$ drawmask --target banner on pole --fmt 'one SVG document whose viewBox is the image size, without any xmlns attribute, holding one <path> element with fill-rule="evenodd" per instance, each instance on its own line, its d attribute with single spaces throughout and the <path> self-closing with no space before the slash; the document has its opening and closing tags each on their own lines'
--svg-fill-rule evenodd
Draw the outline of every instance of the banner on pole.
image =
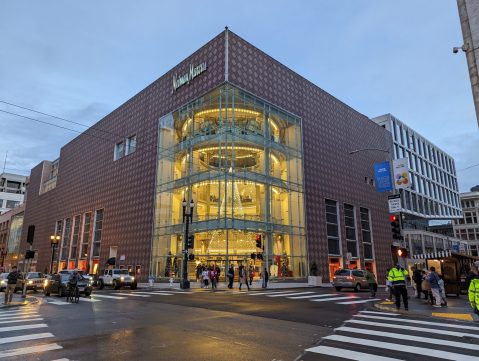
<svg viewBox="0 0 479 361">
<path fill-rule="evenodd" d="M 402 158 L 400 159 L 393 160 L 393 170 L 394 184 L 396 189 L 402 189 L 411 187 L 410 180 L 408 164 L 408 158 Z"/>
<path fill-rule="evenodd" d="M 376 189 L 379 192 L 383 192 L 392 190 L 393 188 L 391 176 L 390 162 L 386 161 L 381 163 L 376 163 L 374 166 L 375 179 Z"/>
</svg>

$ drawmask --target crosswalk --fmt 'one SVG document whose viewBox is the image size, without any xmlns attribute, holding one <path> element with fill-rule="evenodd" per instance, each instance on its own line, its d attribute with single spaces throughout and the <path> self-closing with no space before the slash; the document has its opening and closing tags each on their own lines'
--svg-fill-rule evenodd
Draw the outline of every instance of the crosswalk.
<svg viewBox="0 0 479 361">
<path fill-rule="evenodd" d="M 331 360 L 331 356 L 336 360 L 357 360 L 380 361 L 437 359 L 446 360 L 471 361 L 479 361 L 479 325 L 472 323 L 456 321 L 457 320 L 439 321 L 425 320 L 420 318 L 404 316 L 394 313 L 370 311 L 361 311 L 343 324 L 334 330 L 334 334 L 324 337 L 319 345 L 305 350 L 304 355 L 297 360 Z"/>
<path fill-rule="evenodd" d="M 369 294 L 349 293 L 323 293 L 311 290 L 272 290 L 264 291 L 260 290 L 254 291 L 224 290 L 212 292 L 210 289 L 198 289 L 186 291 L 174 289 L 157 290 L 144 290 L 117 292 L 93 292 L 89 298 L 81 297 L 80 302 L 92 303 L 99 302 L 114 302 L 116 301 L 121 302 L 131 300 L 145 300 L 153 298 L 167 298 L 177 295 L 184 297 L 201 294 L 210 295 L 230 295 L 255 298 L 262 297 L 273 299 L 280 299 L 294 301 L 307 301 L 320 304 L 330 302 L 340 305 L 357 305 L 373 302 L 382 300 L 378 298 L 368 298 Z M 55 296 L 43 297 L 43 294 L 36 297 L 42 298 L 46 304 L 57 306 L 65 306 L 72 305 L 63 298 L 59 298 Z"/>
<path fill-rule="evenodd" d="M 27 356 L 40 354 L 47 359 L 50 355 L 48 352 L 52 351 L 52 355 L 50 359 L 57 359 L 53 351 L 64 348 L 54 341 L 55 335 L 48 331 L 48 325 L 40 314 L 39 315 L 37 306 L 25 306 L 17 308 L 4 308 L 0 310 L 0 360 L 25 360 Z"/>
</svg>

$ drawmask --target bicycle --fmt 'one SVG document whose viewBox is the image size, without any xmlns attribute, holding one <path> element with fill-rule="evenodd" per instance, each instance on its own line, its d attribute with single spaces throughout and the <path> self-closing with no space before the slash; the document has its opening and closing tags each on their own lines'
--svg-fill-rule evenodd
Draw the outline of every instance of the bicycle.
<svg viewBox="0 0 479 361">
<path fill-rule="evenodd" d="M 66 302 L 77 303 L 79 302 L 80 295 L 79 294 L 79 290 L 78 286 L 74 285 L 76 286 L 70 286 L 69 291 Z"/>
</svg>

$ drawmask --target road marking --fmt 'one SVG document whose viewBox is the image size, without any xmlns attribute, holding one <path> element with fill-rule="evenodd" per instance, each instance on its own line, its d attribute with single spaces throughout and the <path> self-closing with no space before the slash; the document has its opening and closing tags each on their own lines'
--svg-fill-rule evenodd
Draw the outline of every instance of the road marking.
<svg viewBox="0 0 479 361">
<path fill-rule="evenodd" d="M 419 327 L 403 325 L 383 323 L 377 322 L 357 320 L 349 320 L 344 323 L 351 323 L 364 325 L 375 326 L 390 328 L 405 330 L 420 331 L 428 333 L 447 335 L 461 337 L 470 336 L 468 337 L 479 338 L 479 334 L 467 333 L 437 329 Z"/>
<path fill-rule="evenodd" d="M 62 359 L 51 360 L 54 361 L 70 361 L 70 359 L 64 358 L 60 358 Z"/>
<path fill-rule="evenodd" d="M 161 292 L 152 292 L 152 294 L 156 295 L 165 296 L 169 296 L 174 295 L 173 293 Z"/>
<path fill-rule="evenodd" d="M 363 311 L 359 312 L 362 314 L 364 313 L 369 314 L 373 314 L 389 316 L 395 316 L 395 317 L 399 316 L 399 314 L 383 312 L 369 311 Z"/>
<path fill-rule="evenodd" d="M 64 348 L 63 347 L 55 343 L 51 343 L 53 344 L 46 344 L 34 346 L 26 347 L 18 348 L 20 349 L 3 350 L 1 354 L 0 353 L 0 358 L 4 358 L 9 357 L 29 354 L 34 353 L 49 351 L 56 350 Z"/>
<path fill-rule="evenodd" d="M 38 312 L 34 311 L 26 314 L 22 313 L 6 315 L 4 316 L 0 316 L 0 320 L 2 320 L 18 318 L 36 317 L 38 316 Z"/>
<path fill-rule="evenodd" d="M 374 299 L 359 300 L 355 301 L 339 302 L 337 304 L 345 305 L 348 304 L 357 304 L 371 302 L 380 300 L 381 299 L 376 299 L 372 298 Z"/>
<path fill-rule="evenodd" d="M 287 297 L 287 298 L 292 299 L 303 299 L 314 298 L 325 297 L 336 296 L 339 294 L 315 294 L 317 295 L 300 296 L 291 297 Z"/>
<path fill-rule="evenodd" d="M 366 360 L 371 361 L 401 361 L 401 359 L 392 358 L 374 355 L 372 354 L 359 352 L 348 350 L 341 348 L 337 348 L 325 346 L 318 346 L 305 350 L 305 351 L 332 356 L 353 360 L 360 361 Z"/>
<path fill-rule="evenodd" d="M 107 295 L 100 295 L 96 294 L 93 296 L 91 297 L 107 298 L 112 299 L 116 299 L 120 300 L 121 299 L 126 299 L 126 297 L 113 296 Z"/>
<path fill-rule="evenodd" d="M 316 302 L 324 302 L 337 300 L 350 299 L 356 299 L 361 297 L 355 296 L 345 296 L 343 297 L 337 297 L 322 299 L 312 299 L 309 301 Z"/>
<path fill-rule="evenodd" d="M 119 295 L 126 296 L 142 297 L 150 297 L 152 296 L 140 294 L 126 293 L 118 293 Z"/>
<path fill-rule="evenodd" d="M 41 321 L 44 319 L 42 318 L 35 318 L 31 319 L 24 319 L 8 320 L 4 320 L 0 321 L 0 324 L 12 323 L 25 322 L 37 321 Z"/>
<path fill-rule="evenodd" d="M 12 311 L 2 312 L 0 313 L 0 317 L 4 317 L 3 316 L 7 317 L 7 315 L 24 314 L 34 313 L 38 311 L 31 309 L 33 310 L 29 310 L 25 311 L 21 310 Z"/>
<path fill-rule="evenodd" d="M 467 343 L 444 340 L 445 339 L 436 339 L 428 337 L 415 336 L 406 334 L 402 334 L 386 332 L 382 331 L 377 331 L 369 329 L 362 329 L 342 326 L 335 329 L 334 331 L 341 331 L 350 333 L 372 335 L 403 340 L 407 340 L 438 345 L 448 346 L 473 350 L 479 350 L 479 345 Z"/>
<path fill-rule="evenodd" d="M 473 319 L 472 315 L 470 314 L 461 314 L 443 313 L 434 312 L 433 311 L 432 316 L 436 317 L 449 318 L 464 320 L 468 321 L 472 321 Z"/>
<path fill-rule="evenodd" d="M 48 327 L 48 325 L 43 323 L 42 324 L 38 324 L 26 325 L 16 326 L 0 327 L 0 332 L 4 332 L 22 330 L 28 329 L 41 328 Z"/>
<path fill-rule="evenodd" d="M 416 324 L 425 325 L 444 326 L 442 327 L 454 328 L 465 329 L 479 331 L 479 326 L 470 326 L 462 324 L 454 324 L 428 321 L 399 318 L 394 319 L 394 318 L 385 317 L 369 315 L 354 315 L 354 317 L 372 318 L 373 319 L 389 321 L 397 321 Z"/>
<path fill-rule="evenodd" d="M 479 357 L 472 356 L 450 352 L 447 351 L 430 349 L 421 347 L 411 346 L 403 344 L 399 345 L 394 343 L 370 340 L 337 335 L 331 335 L 326 337 L 323 339 L 347 343 L 357 344 L 363 346 L 367 346 L 391 350 L 397 349 L 399 347 L 400 352 L 406 352 L 415 354 L 426 355 L 430 357 L 434 357 L 440 359 L 444 359 L 462 361 L 479 361 Z"/>
<path fill-rule="evenodd" d="M 307 292 L 303 292 L 290 294 L 287 294 L 287 296 L 296 296 L 308 294 L 315 293 L 311 291 Z M 276 294 L 272 295 L 267 295 L 267 297 L 283 297 L 286 295 L 282 294 Z"/>
<path fill-rule="evenodd" d="M 61 305 L 67 305 L 71 304 L 70 302 L 60 301 L 48 301 L 47 300 L 48 304 Z"/>
<path fill-rule="evenodd" d="M 80 302 L 100 302 L 103 300 L 99 300 L 90 298 L 80 298 Z"/>
<path fill-rule="evenodd" d="M 262 295 L 277 294 L 288 294 L 297 292 L 295 291 L 280 291 L 282 292 L 274 291 L 269 291 L 267 292 L 258 292 L 250 293 L 247 295 L 252 296 Z"/>
<path fill-rule="evenodd" d="M 0 344 L 10 343 L 15 342 L 26 341 L 40 339 L 45 338 L 54 337 L 54 335 L 50 333 L 38 333 L 36 334 L 30 334 L 18 336 L 10 337 L 6 337 L 0 338 Z"/>
</svg>

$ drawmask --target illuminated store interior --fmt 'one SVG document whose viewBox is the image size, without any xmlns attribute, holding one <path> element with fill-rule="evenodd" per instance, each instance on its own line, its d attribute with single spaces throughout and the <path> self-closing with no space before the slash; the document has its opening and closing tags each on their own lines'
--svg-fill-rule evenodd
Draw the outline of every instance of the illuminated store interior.
<svg viewBox="0 0 479 361">
<path fill-rule="evenodd" d="M 212 92 L 160 118 L 159 123 L 158 156 L 155 214 L 155 234 L 153 243 L 152 262 L 155 276 L 180 278 L 184 228 L 182 213 L 182 199 L 194 200 L 193 218 L 189 233 L 194 235 L 194 260 L 188 261 L 188 277 L 193 280 L 199 265 L 220 267 L 222 279 L 227 268 L 232 265 L 236 268 L 241 264 L 254 267 L 255 277 L 267 266 L 272 277 L 289 278 L 305 278 L 308 270 L 305 238 L 303 172 L 301 119 L 226 83 Z M 261 237 L 261 248 L 257 247 L 257 237 Z M 263 257 L 251 258 L 252 253 Z"/>
</svg>

